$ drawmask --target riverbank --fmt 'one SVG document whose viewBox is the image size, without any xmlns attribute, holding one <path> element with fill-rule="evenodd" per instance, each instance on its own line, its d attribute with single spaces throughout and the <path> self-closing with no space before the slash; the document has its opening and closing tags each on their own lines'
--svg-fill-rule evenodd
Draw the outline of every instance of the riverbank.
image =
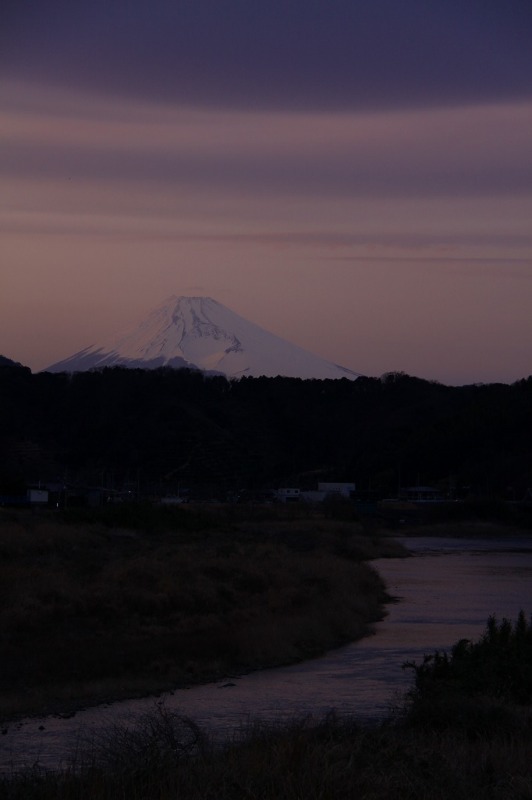
<svg viewBox="0 0 532 800">
<path fill-rule="evenodd" d="M 5 735 L 6 754 L 13 746 L 11 767 L 0 780 L 0 796 L 10 800 L 80 800 L 85 797 L 167 800 L 178 797 L 224 800 L 259 797 L 265 800 L 332 797 L 377 800 L 406 797 L 416 800 L 529 800 L 532 795 L 532 721 L 530 715 L 530 680 L 532 620 L 521 613 L 513 624 L 499 617 L 497 624 L 491 619 L 476 645 L 461 642 L 449 650 L 449 658 L 433 655 L 433 635 L 427 649 L 413 656 L 419 667 L 403 674 L 413 678 L 412 691 L 402 704 L 397 700 L 384 723 L 362 723 L 360 716 L 340 713 L 321 718 L 319 708 L 334 707 L 313 694 L 312 717 L 297 712 L 284 723 L 257 721 L 246 727 L 245 721 L 225 738 L 215 735 L 213 725 L 183 716 L 198 711 L 197 697 L 185 712 L 180 700 L 173 697 L 121 714 L 110 708 L 107 723 L 81 729 L 81 719 L 56 721 L 70 726 L 73 733 L 66 735 L 70 751 L 61 749 L 63 770 L 56 774 L 45 771 L 51 766 L 40 760 L 39 749 L 52 746 L 47 722 L 32 721 L 44 735 L 29 748 L 30 725 L 20 732 L 20 743 L 30 757 L 25 768 L 17 755 L 16 744 Z M 420 569 L 418 558 L 384 563 L 383 568 Z M 426 585 L 434 593 L 434 576 L 421 565 Z M 356 693 L 357 677 L 349 665 L 350 691 Z M 523 601 L 528 601 L 526 578 L 521 583 Z M 371 647 L 371 639 L 345 650 Z M 335 677 L 333 685 L 337 708 L 339 682 Z M 397 670 L 405 660 L 394 650 Z M 503 603 L 494 605 L 502 615 L 508 614 Z M 445 562 L 445 555 L 428 558 L 433 562 Z M 404 604 L 393 604 L 391 619 Z M 366 672 L 375 668 L 364 658 Z M 252 702 L 258 707 L 258 696 L 253 693 Z M 433 657 L 424 660 L 422 653 L 427 651 Z M 475 573 L 480 568 L 475 554 Z"/>
<path fill-rule="evenodd" d="M 163 714 L 144 719 L 135 730 L 116 729 L 84 755 L 88 760 L 58 774 L 32 771 L 17 775 L 0 777 L 0 795 L 7 800 L 81 800 L 85 798 L 143 800 L 250 800 L 255 797 L 264 800 L 320 800 L 324 798 L 370 800 L 428 800 L 528 800 L 532 795 L 532 727 L 521 717 L 507 713 L 505 726 L 500 726 L 500 714 L 493 708 L 489 717 L 495 725 L 476 731 L 450 725 L 445 730 L 401 724 L 388 724 L 373 728 L 361 727 L 353 720 L 341 720 L 331 717 L 319 722 L 301 720 L 282 727 L 255 726 L 224 747 L 213 747 L 191 721 Z"/>
<path fill-rule="evenodd" d="M 406 550 L 385 535 L 366 535 L 359 523 L 300 517 L 294 514 L 274 519 L 228 519 L 221 514 L 179 509 L 145 517 L 140 509 L 130 519 L 113 517 L 68 521 L 52 516 L 5 514 L 0 518 L 0 550 L 2 565 L 0 624 L 3 657 L 0 664 L 0 718 L 4 720 L 27 714 L 71 713 L 83 706 L 151 694 L 256 669 L 299 661 L 368 634 L 372 624 L 383 617 L 387 600 L 386 587 L 367 561 L 377 557 L 406 555 Z"/>
<path fill-rule="evenodd" d="M 514 525 L 502 522 L 489 520 L 464 520 L 462 521 L 443 521 L 428 523 L 421 525 L 406 525 L 395 531 L 397 535 L 413 538 L 418 537 L 452 538 L 491 539 L 503 539 L 510 536 L 515 537 L 532 538 L 532 528 Z"/>
</svg>

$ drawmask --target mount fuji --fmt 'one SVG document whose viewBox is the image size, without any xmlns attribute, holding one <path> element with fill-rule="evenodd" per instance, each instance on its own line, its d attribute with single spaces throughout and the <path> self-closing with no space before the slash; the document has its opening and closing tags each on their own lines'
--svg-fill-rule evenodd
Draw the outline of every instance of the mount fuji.
<svg viewBox="0 0 532 800">
<path fill-rule="evenodd" d="M 50 365 L 46 372 L 78 372 L 110 366 L 150 369 L 164 366 L 193 368 L 225 375 L 230 378 L 287 376 L 308 379 L 333 379 L 346 378 L 353 380 L 359 377 L 358 373 L 334 364 L 282 339 L 240 316 L 209 297 L 183 297 L 172 296 L 148 315 L 138 326 L 86 348 L 63 360 Z"/>
</svg>

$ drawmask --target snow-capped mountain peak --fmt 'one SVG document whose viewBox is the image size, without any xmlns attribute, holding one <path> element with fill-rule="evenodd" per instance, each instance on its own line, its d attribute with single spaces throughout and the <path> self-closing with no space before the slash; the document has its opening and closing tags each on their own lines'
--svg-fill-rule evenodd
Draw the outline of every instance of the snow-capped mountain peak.
<svg viewBox="0 0 532 800">
<path fill-rule="evenodd" d="M 48 367 L 48 371 L 81 371 L 108 366 L 155 368 L 160 366 L 187 367 L 224 374 L 232 378 L 244 376 L 285 376 L 305 378 L 357 378 L 358 374 L 323 359 L 261 328 L 209 297 L 171 296 L 155 309 L 137 326 L 125 332 L 108 338 Z"/>
</svg>

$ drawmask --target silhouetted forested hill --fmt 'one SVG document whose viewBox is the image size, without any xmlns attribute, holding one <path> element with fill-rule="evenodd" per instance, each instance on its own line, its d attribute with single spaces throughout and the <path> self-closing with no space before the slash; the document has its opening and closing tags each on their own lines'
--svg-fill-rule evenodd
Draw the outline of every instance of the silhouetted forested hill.
<svg viewBox="0 0 532 800">
<path fill-rule="evenodd" d="M 222 377 L 205 377 L 199 372 L 167 369 L 148 371 L 111 368 L 98 372 L 68 374 L 32 373 L 26 368 L 9 365 L 0 367 L 0 494 L 23 482 L 59 478 L 95 485 L 124 484 L 159 485 L 163 491 L 173 491 L 177 485 L 204 487 L 220 492 L 292 484 L 310 488 L 319 480 L 351 480 L 360 488 L 393 495 L 399 485 L 436 484 L 456 487 L 457 492 L 520 498 L 532 484 L 532 377 L 510 385 L 499 384 L 450 387 L 395 373 L 380 379 L 313 381 L 284 378 L 247 378 L 231 382 Z"/>
</svg>

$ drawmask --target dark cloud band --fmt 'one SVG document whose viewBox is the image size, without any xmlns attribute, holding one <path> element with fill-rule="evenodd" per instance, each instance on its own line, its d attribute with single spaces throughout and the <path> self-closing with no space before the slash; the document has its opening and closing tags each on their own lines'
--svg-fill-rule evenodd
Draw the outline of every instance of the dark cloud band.
<svg viewBox="0 0 532 800">
<path fill-rule="evenodd" d="M 403 0 L 374 0 L 370 3 L 353 0 L 276 0 L 251 3 L 247 0 L 112 0 L 68 0 L 51 0 L 39 4 L 31 0 L 7 0 L 2 27 L 2 69 L 8 76 L 42 80 L 60 85 L 189 104 L 246 108 L 323 109 L 392 108 L 458 104 L 532 96 L 532 4 L 526 0 Z"/>
</svg>

